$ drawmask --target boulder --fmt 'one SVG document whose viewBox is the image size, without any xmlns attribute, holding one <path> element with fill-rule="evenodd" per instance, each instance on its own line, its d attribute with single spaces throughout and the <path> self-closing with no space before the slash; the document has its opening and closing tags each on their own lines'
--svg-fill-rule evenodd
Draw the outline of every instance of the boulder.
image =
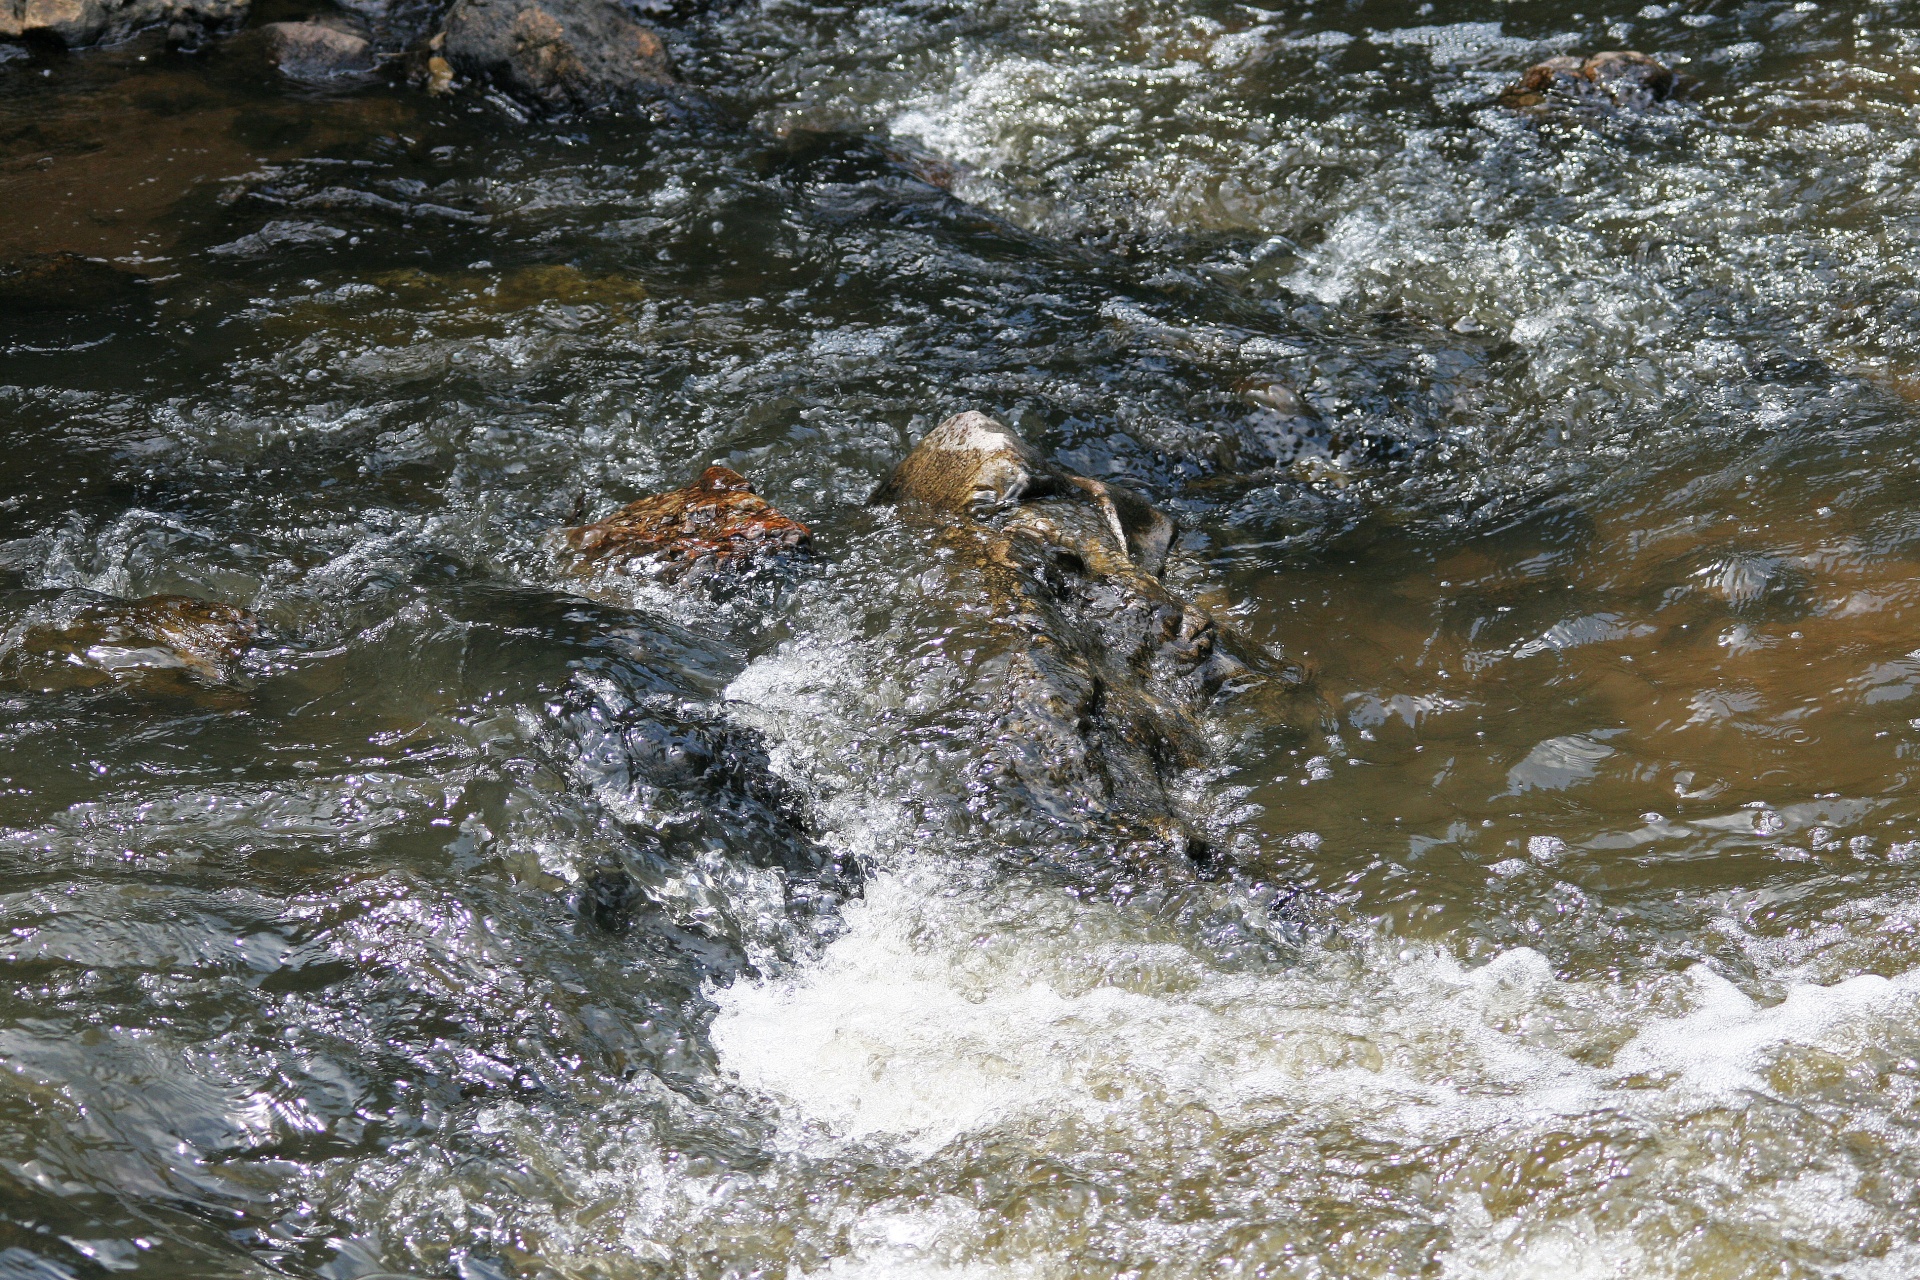
<svg viewBox="0 0 1920 1280">
<path fill-rule="evenodd" d="M 52 38 L 70 47 L 119 40 L 141 29 L 165 24 L 176 43 L 190 40 L 200 32 L 236 27 L 247 12 L 247 0 L 0 0 L 0 39 Z"/>
<path fill-rule="evenodd" d="M 1205 752 L 1197 714 L 1229 681 L 1248 672 L 1208 612 L 1170 592 L 1160 577 L 1176 529 L 1170 517 L 1133 493 L 1053 466 L 1006 426 L 980 413 L 965 413 L 944 421 L 923 439 L 876 492 L 873 502 L 898 504 L 939 527 L 941 546 L 976 565 L 996 640 L 975 659 L 973 675 L 986 683 L 960 695 L 970 707 L 987 708 L 977 783 L 996 798 L 984 807 L 1003 829 L 1051 827 L 1076 845 L 1108 849 L 1127 867 L 1188 876 L 1210 856 L 1174 797 L 1178 775 L 1203 761 Z"/>
<path fill-rule="evenodd" d="M 257 622 L 245 609 L 182 595 L 156 595 L 124 601 L 91 593 L 71 593 L 28 617 L 13 635 L 6 656 L 15 676 L 36 687 L 73 687 L 152 677 L 185 677 L 202 684 L 226 684 L 237 674 L 238 664 L 260 634 Z"/>
<path fill-rule="evenodd" d="M 782 515 L 755 492 L 747 478 L 724 466 L 709 466 L 692 486 L 636 500 L 598 522 L 561 531 L 564 543 L 576 555 L 575 572 L 608 571 L 651 576 L 668 581 L 719 574 L 734 574 L 809 551 L 812 533 L 805 526 Z"/>
<path fill-rule="evenodd" d="M 371 43 L 364 36 L 332 24 L 314 21 L 269 23 L 258 30 L 268 58 L 283 75 L 295 80 L 320 81 L 343 76 L 362 75 L 372 71 L 376 64 Z"/>
<path fill-rule="evenodd" d="M 447 16 L 434 56 L 445 64 L 447 78 L 456 73 L 489 82 L 518 98 L 555 111 L 591 110 L 654 94 L 677 83 L 663 43 L 655 32 L 635 21 L 614 0 L 456 0 Z M 449 80 L 436 74 L 429 59 L 428 77 L 445 87 Z"/>
<path fill-rule="evenodd" d="M 1647 55 L 1632 51 L 1607 51 L 1582 59 L 1560 55 L 1529 68 L 1519 81 L 1502 95 L 1502 104 L 1515 107 L 1540 106 L 1555 97 L 1589 104 L 1638 109 L 1672 97 L 1678 84 L 1674 72 Z"/>
</svg>

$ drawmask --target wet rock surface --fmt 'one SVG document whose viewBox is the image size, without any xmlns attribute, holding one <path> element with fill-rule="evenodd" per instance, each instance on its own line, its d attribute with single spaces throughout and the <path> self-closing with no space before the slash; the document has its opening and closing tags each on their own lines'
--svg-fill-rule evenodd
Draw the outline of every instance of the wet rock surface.
<svg viewBox="0 0 1920 1280">
<path fill-rule="evenodd" d="M 376 67 L 373 46 L 365 35 L 347 28 L 346 24 L 310 20 L 267 24 L 259 29 L 259 38 L 270 61 L 280 73 L 293 80 L 320 81 L 338 77 L 364 75 Z"/>
<path fill-rule="evenodd" d="M 1606 51 L 1584 59 L 1571 56 L 1556 56 L 1532 67 L 1501 97 L 1502 104 L 1517 107 L 1537 107 L 1557 98 L 1583 103 L 1624 108 L 1643 108 L 1672 97 L 1679 85 L 1673 71 L 1649 56 L 1635 51 Z"/>
<path fill-rule="evenodd" d="M 488 82 L 520 99 L 556 111 L 590 110 L 659 92 L 678 83 L 660 36 L 608 0 L 457 0 L 447 16 L 442 41 L 427 62 L 428 88 L 446 88 L 453 72 Z M 433 66 L 435 57 L 446 63 L 445 69 Z"/>
<path fill-rule="evenodd" d="M 259 636 L 260 627 L 251 613 L 233 606 L 182 595 L 156 595 L 124 601 L 85 592 L 72 592 L 29 612 L 0 643 L 0 668 L 20 683 L 39 688 L 85 687 L 126 680 L 188 681 L 212 685 L 228 682 L 238 673 L 238 664 Z"/>
<path fill-rule="evenodd" d="M 1053 466 L 1008 427 L 981 413 L 969 412 L 948 419 L 924 437 L 875 494 L 873 501 L 948 520 L 938 542 L 943 550 L 974 561 L 1002 644 L 978 664 L 993 686 L 979 776 L 993 794 L 994 820 L 1019 825 L 1014 808 L 1042 815 L 1077 843 L 1094 842 L 1123 866 L 1188 876 L 1212 857 L 1175 798 L 1177 778 L 1206 757 L 1197 715 L 1229 681 L 1248 673 L 1248 665 L 1224 650 L 1220 629 L 1205 609 L 1177 597 L 1160 579 L 1175 531 L 1172 519 L 1133 493 Z"/>
<path fill-rule="evenodd" d="M 167 25 L 170 39 L 186 43 L 204 34 L 236 27 L 248 10 L 248 0 L 0 0 L 0 39 L 43 38 L 74 46 L 115 41 L 147 27 Z"/>
<path fill-rule="evenodd" d="M 755 493 L 747 478 L 725 466 L 709 466 L 693 485 L 634 501 L 600 521 L 563 531 L 563 543 L 577 555 L 576 570 L 583 573 L 597 570 L 651 576 L 670 581 L 716 574 L 735 574 L 809 551 L 813 539 L 807 527 L 781 514 Z"/>
</svg>

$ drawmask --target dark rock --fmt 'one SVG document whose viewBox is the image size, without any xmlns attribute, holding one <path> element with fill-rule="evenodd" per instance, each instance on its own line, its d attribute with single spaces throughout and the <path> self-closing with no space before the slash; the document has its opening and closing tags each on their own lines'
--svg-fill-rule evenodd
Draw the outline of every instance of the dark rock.
<svg viewBox="0 0 1920 1280">
<path fill-rule="evenodd" d="M 269 60 L 282 74 L 297 80 L 324 80 L 336 77 L 362 75 L 372 71 L 376 64 L 371 42 L 362 35 L 333 24 L 314 21 L 269 23 L 258 30 Z"/>
<path fill-rule="evenodd" d="M 811 549 L 811 533 L 806 527 L 784 516 L 754 493 L 749 481 L 727 467 L 709 466 L 694 485 L 634 501 L 601 521 L 563 531 L 563 540 L 578 556 L 577 569 L 582 572 L 603 569 L 626 573 L 645 573 L 669 581 L 721 572 L 737 572 Z"/>
<path fill-rule="evenodd" d="M 0 39 L 55 39 L 69 47 L 118 40 L 140 29 L 166 24 L 175 43 L 188 42 L 201 32 L 236 27 L 247 11 L 248 0 L 0 0 Z"/>
<path fill-rule="evenodd" d="M 202 684 L 223 684 L 236 676 L 238 664 L 258 636 L 259 626 L 251 614 L 236 607 L 179 595 L 156 595 L 133 600 L 118 600 L 86 593 L 73 593 L 30 617 L 13 633 L 5 655 L 15 677 L 38 687 L 72 687 L 148 677 L 185 677 Z"/>
<path fill-rule="evenodd" d="M 974 667 L 991 687 L 966 694 L 970 704 L 987 707 L 981 781 L 994 796 L 995 821 L 1019 825 L 1018 809 L 1041 817 L 1064 835 L 1108 848 L 1126 865 L 1187 876 L 1200 872 L 1206 849 L 1174 799 L 1177 776 L 1204 760 L 1203 737 L 1195 714 L 1250 665 L 1229 654 L 1218 626 L 1204 609 L 1176 597 L 1159 579 L 1175 530 L 1171 519 L 1135 494 L 1052 466 L 1011 430 L 983 414 L 965 413 L 941 423 L 903 460 L 873 498 L 930 514 L 943 526 L 942 545 L 977 564 L 999 639 Z"/>
<path fill-rule="evenodd" d="M 123 306 L 146 298 L 143 278 L 100 261 L 72 253 L 35 255 L 0 264 L 0 310 L 12 315 L 36 313 L 86 312 Z"/>
<path fill-rule="evenodd" d="M 456 0 L 446 19 L 441 45 L 434 55 L 446 64 L 446 70 L 493 83 L 514 96 L 553 110 L 589 110 L 656 93 L 677 83 L 660 36 L 632 19 L 614 0 Z M 435 70 L 431 57 L 426 66 L 430 78 Z"/>
<path fill-rule="evenodd" d="M 1560 55 L 1529 68 L 1518 82 L 1503 94 L 1500 102 L 1511 107 L 1538 107 L 1555 97 L 1590 104 L 1640 109 L 1673 96 L 1678 83 L 1672 70 L 1644 54 L 1631 51 L 1608 51 L 1584 59 Z"/>
</svg>

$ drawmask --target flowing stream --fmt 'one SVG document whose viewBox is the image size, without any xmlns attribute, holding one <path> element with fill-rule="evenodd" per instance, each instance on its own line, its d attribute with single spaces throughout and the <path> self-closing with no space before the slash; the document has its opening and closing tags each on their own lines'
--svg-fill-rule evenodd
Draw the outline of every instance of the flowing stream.
<svg viewBox="0 0 1920 1280">
<path fill-rule="evenodd" d="M 710 110 L 543 121 L 487 95 L 278 87 L 240 59 L 169 51 L 157 36 L 98 51 L 0 50 L 0 262 L 84 254 L 54 299 L 0 288 L 0 1277 L 750 1277 L 1845 1278 L 1920 1275 L 1920 560 L 1920 2 L 1580 3 L 739 0 L 662 28 Z M 980 818 L 966 768 L 994 726 L 954 710 L 975 625 L 923 530 L 864 500 L 914 439 L 962 408 L 998 415 L 1069 468 L 1138 489 L 1182 522 L 1169 578 L 1308 680 L 1222 699 L 1205 714 L 1214 760 L 1185 783 L 1222 870 L 1187 884 L 1096 873 Z M 813 563 L 736 591 L 581 583 L 562 569 L 551 534 L 723 461 L 815 534 Z M 228 685 L 25 678 L 25 621 L 75 593 L 196 595 L 253 610 L 264 637 Z M 1638 111 L 1498 106 L 1499 91 L 1543 56 L 1641 48 L 1691 79 L 1683 97 Z"/>
</svg>

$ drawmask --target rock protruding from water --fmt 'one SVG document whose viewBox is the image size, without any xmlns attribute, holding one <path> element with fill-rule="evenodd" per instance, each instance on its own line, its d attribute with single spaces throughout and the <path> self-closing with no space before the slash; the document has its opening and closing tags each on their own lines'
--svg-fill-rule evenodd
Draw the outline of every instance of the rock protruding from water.
<svg viewBox="0 0 1920 1280">
<path fill-rule="evenodd" d="M 519 99 L 555 111 L 591 110 L 658 93 L 678 83 L 661 38 L 610 0 L 456 0 L 446 19 L 439 51 L 450 71 L 491 83 Z"/>
<path fill-rule="evenodd" d="M 933 513 L 944 525 L 942 546 L 977 563 L 998 636 L 996 649 L 977 658 L 973 669 L 993 686 L 966 696 L 985 713 L 982 788 L 995 795 L 990 820 L 1033 833 L 1035 814 L 1077 848 L 1089 840 L 1131 867 L 1191 874 L 1209 855 L 1174 798 L 1178 775 L 1203 761 L 1204 749 L 1197 713 L 1249 666 L 1225 652 L 1221 632 L 1207 611 L 1171 593 L 1160 577 L 1175 531 L 1173 520 L 1136 494 L 1050 465 L 1012 430 L 982 413 L 965 413 L 942 422 L 902 461 L 872 499 Z"/>
<path fill-rule="evenodd" d="M 372 71 L 376 64 L 371 42 L 362 35 L 336 24 L 311 21 L 269 23 L 258 30 L 268 58 L 281 73 L 291 79 L 306 81 L 321 81 L 337 77 L 362 75 Z"/>
<path fill-rule="evenodd" d="M 1514 107 L 1535 107 L 1557 98 L 1575 102 L 1626 108 L 1643 108 L 1672 97 L 1677 87 L 1675 72 L 1647 55 L 1633 51 L 1607 51 L 1583 59 L 1560 55 L 1529 68 L 1518 82 L 1502 95 L 1502 104 Z"/>
<path fill-rule="evenodd" d="M 1028 500 L 1052 496 L 1074 496 L 1099 508 L 1122 558 L 1151 575 L 1160 572 L 1175 529 L 1169 517 L 1130 492 L 1050 466 L 1031 446 L 998 421 L 978 412 L 963 412 L 942 422 L 917 445 L 873 496 L 875 504 L 911 499 L 936 508 L 983 519 Z"/>
<path fill-rule="evenodd" d="M 238 607 L 182 595 L 155 595 L 128 601 L 74 592 L 28 618 L 11 639 L 8 666 L 27 683 L 43 687 L 89 686 L 127 679 L 185 677 L 202 684 L 227 684 L 238 672 L 238 664 L 259 637 L 259 626 L 253 615 Z"/>
<path fill-rule="evenodd" d="M 0 39 L 15 40 L 26 38 L 54 39 L 69 47 L 120 40 L 138 30 L 166 24 L 175 43 L 190 43 L 204 33 L 236 27 L 247 11 L 249 0 L 0 0 Z"/>
<path fill-rule="evenodd" d="M 809 528 L 783 515 L 755 493 L 748 479 L 723 465 L 709 466 L 691 486 L 637 500 L 595 523 L 563 530 L 564 541 L 578 556 L 579 571 L 605 570 L 673 581 L 719 573 L 736 573 L 808 551 L 812 546 Z"/>
</svg>

